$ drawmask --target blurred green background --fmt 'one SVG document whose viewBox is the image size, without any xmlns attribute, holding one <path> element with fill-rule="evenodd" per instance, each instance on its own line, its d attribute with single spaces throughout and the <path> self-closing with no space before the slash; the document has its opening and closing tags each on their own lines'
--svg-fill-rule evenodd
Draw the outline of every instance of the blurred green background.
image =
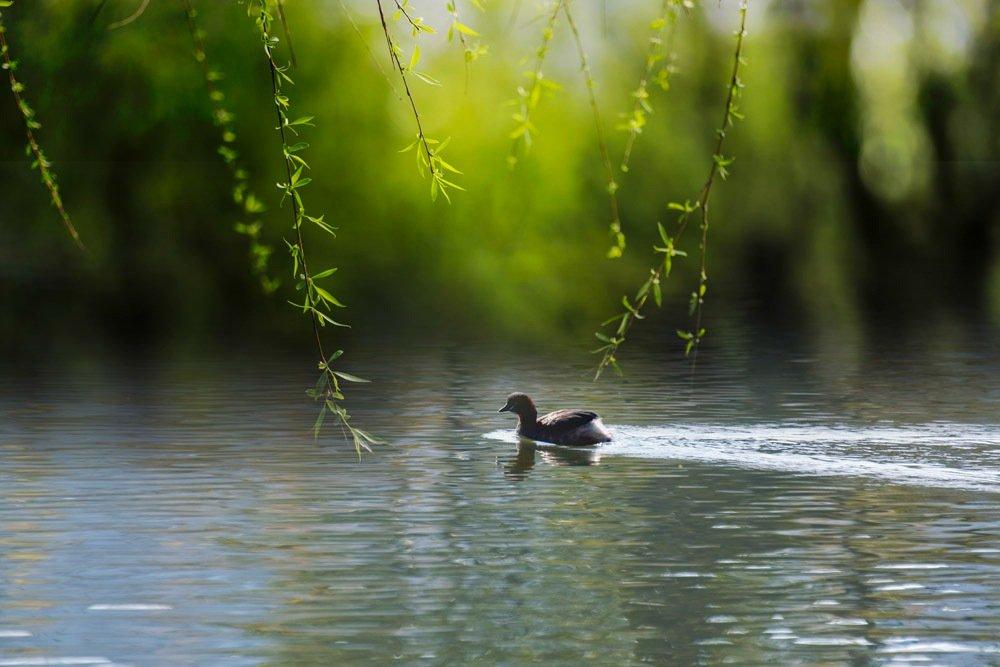
<svg viewBox="0 0 1000 667">
<path fill-rule="evenodd" d="M 412 154 L 397 152 L 412 141 L 415 125 L 386 52 L 373 1 L 345 0 L 360 36 L 337 0 L 284 0 L 298 58 L 292 115 L 315 114 L 317 127 L 305 130 L 314 182 L 303 192 L 310 207 L 340 229 L 336 240 L 309 237 L 316 264 L 340 266 L 331 287 L 349 306 L 350 336 L 422 333 L 463 337 L 589 341 L 591 333 L 646 276 L 658 220 L 672 221 L 665 203 L 695 197 L 708 169 L 731 61 L 738 15 L 736 0 L 702 2 L 679 18 L 671 89 L 653 91 L 654 110 L 619 191 L 628 248 L 623 259 L 605 260 L 609 215 L 592 117 L 567 24 L 558 21 L 545 72 L 563 87 L 543 99 L 534 118 L 539 131 L 533 149 L 514 172 L 506 166 L 513 98 L 540 38 L 544 4 L 491 0 L 483 13 L 458 0 L 464 22 L 478 29 L 490 52 L 471 65 L 467 83 L 461 46 L 447 41 L 445 2 L 414 0 L 415 8 L 439 33 L 422 38 L 425 70 L 443 85 L 411 84 L 429 137 L 453 138 L 446 155 L 464 174 L 450 204 L 429 198 L 429 182 L 417 175 Z M 1000 3 L 991 0 L 751 0 L 743 113 L 725 152 L 737 160 L 714 194 L 706 323 L 711 331 L 737 303 L 746 324 L 766 331 L 803 330 L 840 341 L 927 328 L 948 331 L 1000 321 Z M 231 231 L 241 215 L 230 199 L 231 175 L 216 152 L 219 134 L 179 1 L 159 0 L 133 23 L 112 31 L 108 25 L 134 12 L 138 0 L 109 0 L 95 17 L 99 0 L 23 0 L 3 13 L 26 93 L 44 126 L 39 137 L 59 176 L 64 200 L 91 253 L 75 250 L 23 155 L 23 124 L 7 88 L 0 89 L 0 338 L 6 354 L 89 345 L 211 346 L 258 342 L 307 345 L 307 322 L 284 303 L 292 296 L 283 237 L 290 237 L 289 211 L 279 208 L 280 155 L 267 69 L 254 26 L 236 1 L 195 0 L 205 32 L 209 62 L 227 75 L 220 84 L 236 117 L 238 148 L 267 207 L 265 237 L 276 249 L 271 266 L 284 280 L 276 295 L 264 296 L 249 268 L 246 239 Z M 614 129 L 638 81 L 658 0 L 574 3 L 590 57 L 615 165 L 627 135 Z M 680 262 L 665 288 L 665 308 L 638 327 L 676 345 L 672 327 L 685 319 L 686 298 L 696 281 L 693 262 Z M 396 35 L 409 53 L 411 36 L 397 23 Z"/>
</svg>

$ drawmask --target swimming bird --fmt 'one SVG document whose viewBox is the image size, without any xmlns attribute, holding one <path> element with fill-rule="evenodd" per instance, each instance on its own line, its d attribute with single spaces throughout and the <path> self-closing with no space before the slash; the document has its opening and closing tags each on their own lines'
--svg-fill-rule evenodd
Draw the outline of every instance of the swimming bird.
<svg viewBox="0 0 1000 667">
<path fill-rule="evenodd" d="M 512 412 L 518 416 L 517 434 L 528 439 L 568 446 L 588 446 L 612 440 L 612 435 L 603 424 L 598 414 L 590 411 L 567 409 L 552 412 L 539 418 L 536 408 L 531 398 L 523 393 L 516 392 L 509 395 L 505 405 L 497 412 Z"/>
</svg>

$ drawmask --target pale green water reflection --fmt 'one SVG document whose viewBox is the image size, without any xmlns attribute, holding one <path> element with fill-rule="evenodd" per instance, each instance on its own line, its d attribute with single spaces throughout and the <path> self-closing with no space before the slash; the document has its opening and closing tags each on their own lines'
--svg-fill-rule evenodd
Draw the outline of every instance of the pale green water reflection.
<svg viewBox="0 0 1000 667">
<path fill-rule="evenodd" d="M 976 353 L 929 351 L 913 358 L 873 353 L 850 358 L 779 351 L 706 355 L 693 382 L 675 356 L 652 355 L 621 383 L 588 384 L 581 356 L 569 362 L 450 348 L 405 346 L 379 350 L 350 369 L 380 380 L 353 392 L 358 422 L 394 443 L 358 464 L 340 441 L 310 439 L 312 408 L 302 397 L 301 363 L 241 365 L 183 363 L 84 370 L 65 377 L 8 370 L 0 401 L 0 665 L 41 664 L 318 664 L 577 664 L 588 658 L 599 664 L 901 663 L 913 660 L 972 665 L 1000 663 L 1000 368 L 994 349 Z M 536 393 L 543 408 L 574 405 L 597 408 L 622 439 L 590 456 L 518 450 L 497 431 L 513 425 L 495 410 L 512 387 Z"/>
</svg>

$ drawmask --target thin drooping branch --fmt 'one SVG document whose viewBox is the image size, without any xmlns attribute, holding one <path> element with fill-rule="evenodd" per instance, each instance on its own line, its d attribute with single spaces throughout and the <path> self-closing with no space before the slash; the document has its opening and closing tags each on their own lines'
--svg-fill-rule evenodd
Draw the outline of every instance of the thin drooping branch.
<svg viewBox="0 0 1000 667">
<path fill-rule="evenodd" d="M 270 32 L 271 16 L 265 0 L 259 2 L 257 21 L 269 72 L 287 182 L 278 184 L 285 198 L 290 199 L 295 240 L 289 247 L 293 262 L 293 275 L 298 282 L 297 289 L 303 292 L 303 304 L 292 303 L 309 316 L 319 357 L 318 365 L 320 377 L 314 390 L 309 392 L 313 398 L 323 402 L 314 430 L 317 435 L 327 412 L 335 414 L 344 430 L 350 433 L 359 457 L 362 449 L 368 450 L 377 440 L 351 423 L 350 416 L 341 402 L 344 398 L 339 381 L 361 382 L 365 380 L 333 368 L 332 363 L 342 355 L 342 349 L 327 357 L 320 330 L 328 324 L 341 327 L 349 326 L 333 319 L 325 312 L 334 307 L 344 307 L 339 300 L 318 284 L 318 280 L 331 276 L 337 268 L 330 268 L 315 274 L 309 269 L 303 226 L 308 221 L 332 236 L 335 230 L 324 221 L 324 216 L 312 216 L 307 213 L 300 191 L 312 181 L 302 175 L 309 166 L 299 153 L 308 146 L 302 142 L 289 144 L 289 133 L 296 135 L 301 128 L 312 124 L 313 117 L 308 116 L 292 119 L 288 113 L 291 107 L 290 99 L 283 92 L 283 82 L 292 83 L 287 66 L 279 66 L 272 51 L 278 40 Z"/>
<path fill-rule="evenodd" d="M 225 107 L 225 94 L 219 84 L 223 74 L 209 66 L 203 30 L 198 23 L 198 14 L 190 0 L 180 0 L 192 42 L 194 58 L 201 70 L 212 108 L 212 117 L 221 134 L 221 142 L 217 151 L 225 163 L 233 181 L 232 198 L 247 218 L 234 226 L 235 230 L 249 239 L 252 268 L 259 280 L 264 293 L 271 294 L 279 287 L 280 281 L 269 276 L 268 267 L 273 248 L 262 241 L 261 230 L 263 225 L 262 216 L 266 209 L 262 201 L 252 190 L 249 171 L 242 162 L 236 149 L 237 135 L 234 115 Z"/>
<path fill-rule="evenodd" d="M 466 35 L 470 34 L 465 31 L 455 26 L 465 26 L 461 21 L 456 0 L 449 0 L 446 7 L 452 17 L 453 22 L 449 30 L 448 37 L 449 41 L 457 34 L 459 41 L 462 46 L 465 53 L 470 53 L 470 48 L 468 44 Z M 468 78 L 468 60 L 466 60 L 466 75 Z"/>
<path fill-rule="evenodd" d="M 686 342 L 685 353 L 689 354 L 698 347 L 705 333 L 701 326 L 701 310 L 706 290 L 707 279 L 705 254 L 709 221 L 708 213 L 710 200 L 717 177 L 725 179 L 728 174 L 727 167 L 733 161 L 724 157 L 722 153 L 729 129 L 735 121 L 742 118 L 735 105 L 743 86 L 739 76 L 744 61 L 742 55 L 746 31 L 748 0 L 741 0 L 739 27 L 722 120 L 716 132 L 716 142 L 708 175 L 695 200 L 668 204 L 669 209 L 678 211 L 677 232 L 671 237 L 662 225 L 657 225 L 664 246 L 653 249 L 664 258 L 650 270 L 649 276 L 631 301 L 625 295 L 621 301 L 626 311 L 607 320 L 603 325 L 618 324 L 612 335 L 599 332 L 595 335 L 605 344 L 596 350 L 602 357 L 595 374 L 595 381 L 608 366 L 618 369 L 617 352 L 637 319 L 643 319 L 642 313 L 651 293 L 657 305 L 661 305 L 660 280 L 670 275 L 674 257 L 687 255 L 676 248 L 686 229 L 693 213 L 700 212 L 702 235 L 700 246 L 701 254 L 701 272 L 691 311 L 696 316 L 694 332 L 678 331 L 678 335 Z"/>
<path fill-rule="evenodd" d="M 663 0 L 659 16 L 652 22 L 644 68 L 638 86 L 633 92 L 633 107 L 626 123 L 621 126 L 628 134 L 620 168 L 621 172 L 628 172 L 634 144 L 646 123 L 646 115 L 653 110 L 649 102 L 649 84 L 658 63 L 665 59 L 669 60 L 662 70 L 659 79 L 660 86 L 666 89 L 669 84 L 669 78 L 672 73 L 673 41 L 676 33 L 678 0 Z M 665 50 L 663 35 L 669 25 L 669 31 Z"/>
<path fill-rule="evenodd" d="M 522 85 L 517 88 L 519 108 L 513 117 L 517 125 L 510 135 L 512 142 L 508 157 L 508 165 L 512 168 L 517 165 L 519 152 L 530 149 L 532 142 L 532 134 L 536 129 L 531 120 L 531 114 L 537 106 L 540 99 L 543 87 L 558 88 L 556 84 L 544 78 L 543 67 L 548 51 L 549 45 L 554 35 L 554 27 L 565 0 L 555 0 L 542 33 L 542 40 L 536 51 L 534 65 L 530 75 L 530 87 L 526 90 Z"/>
<path fill-rule="evenodd" d="M 736 49 L 723 117 L 717 132 L 717 140 L 711 171 L 701 199 L 701 230 L 699 282 L 696 291 L 692 293 L 692 299 L 695 306 L 695 324 L 692 332 L 679 332 L 688 341 L 687 354 L 693 351 L 696 358 L 700 344 L 706 332 L 701 326 L 704 300 L 707 289 L 707 250 L 709 223 L 709 203 L 712 187 L 716 175 L 725 180 L 728 175 L 728 167 L 733 160 L 724 156 L 722 151 L 728 131 L 736 119 L 743 119 L 737 108 L 737 101 L 742 94 L 743 84 L 739 77 L 742 61 L 742 51 L 746 30 L 746 18 L 749 0 L 744 0 L 740 7 L 740 24 Z"/>
<path fill-rule="evenodd" d="M 479 37 L 479 33 L 461 20 L 458 8 L 458 0 L 447 0 L 446 8 L 452 18 L 447 35 L 449 43 L 457 36 L 463 51 L 463 60 L 465 68 L 465 89 L 468 90 L 471 63 L 487 52 L 489 48 L 478 43 L 472 44 L 468 41 L 470 37 Z M 469 0 L 476 8 L 482 10 L 481 0 Z"/>
<path fill-rule="evenodd" d="M 10 89 L 25 124 L 25 133 L 27 141 L 26 153 L 33 161 L 31 167 L 38 169 L 42 183 L 48 190 L 52 204 L 57 210 L 63 225 L 78 248 L 85 251 L 86 249 L 64 205 L 58 185 L 56 175 L 52 169 L 52 164 L 45 155 L 37 139 L 35 131 L 41 128 L 41 124 L 36 120 L 35 112 L 23 97 L 25 86 L 17 78 L 15 72 L 19 63 L 12 58 L 2 11 L 0 11 L 0 59 L 2 59 L 2 69 L 7 71 Z"/>
<path fill-rule="evenodd" d="M 392 37 L 383 11 L 382 0 L 377 0 L 380 21 L 392 63 L 399 74 L 415 120 L 419 140 L 429 161 L 432 156 L 432 152 L 425 136 L 419 111 L 409 85 L 406 75 L 406 70 L 400 61 L 399 50 Z M 410 23 L 413 23 L 408 14 L 400 6 L 400 10 Z"/>
<path fill-rule="evenodd" d="M 273 58 L 268 31 L 268 19 L 266 14 L 262 9 L 261 18 L 264 40 L 264 48 L 268 64 L 273 94 L 275 98 L 275 108 L 278 123 L 277 127 L 285 155 L 284 164 L 288 186 L 292 184 L 294 168 L 293 162 L 288 157 L 286 149 L 288 145 L 286 131 L 289 122 L 279 99 L 281 92 L 279 81 L 281 70 Z M 303 216 L 300 197 L 292 196 L 293 227 L 295 231 L 298 262 L 301 266 L 301 276 L 308 283 L 312 282 L 311 274 L 309 270 L 306 250 L 301 224 Z M 306 297 L 310 318 L 320 360 L 324 362 L 327 358 L 320 333 L 320 318 L 312 299 L 307 293 Z M 335 376 L 331 382 L 336 383 Z"/>
<path fill-rule="evenodd" d="M 393 0 L 396 6 L 400 16 L 404 17 L 416 33 L 423 31 L 422 22 L 415 19 L 407 12 L 408 0 L 405 0 L 405 5 L 398 0 Z"/>
<path fill-rule="evenodd" d="M 623 233 L 617 194 L 619 186 L 616 180 L 605 137 L 604 127 L 595 93 L 595 83 L 590 66 L 588 57 L 568 2 L 564 2 L 562 8 L 575 42 L 593 116 L 600 155 L 606 178 L 606 191 L 609 197 L 611 220 L 608 231 L 614 243 L 606 254 L 610 258 L 616 258 L 622 255 L 625 245 L 625 237 Z"/>
<path fill-rule="evenodd" d="M 402 101 L 402 97 L 398 92 L 395 86 L 372 49 L 350 11 L 347 7 L 343 0 L 338 0 L 341 9 L 351 26 L 355 34 L 361 42 L 370 58 L 389 87 L 395 97 Z"/>
<path fill-rule="evenodd" d="M 402 50 L 395 42 L 385 16 L 382 0 L 376 0 L 381 25 L 392 63 L 399 75 L 415 121 L 417 132 L 417 140 L 401 152 L 418 146 L 418 170 L 428 169 L 431 181 L 431 196 L 434 200 L 439 192 L 450 202 L 449 189 L 464 189 L 445 177 L 445 172 L 462 173 L 443 160 L 441 154 L 448 142 L 442 142 L 429 138 L 424 131 L 422 120 L 407 77 L 408 72 L 429 83 L 437 84 L 433 79 L 414 70 L 420 59 L 419 45 L 415 46 L 408 65 L 404 66 L 401 60 Z M 424 32 L 434 31 L 424 24 L 422 20 L 412 17 L 398 0 L 394 0 L 399 15 L 404 17 L 412 28 L 415 37 Z"/>
</svg>

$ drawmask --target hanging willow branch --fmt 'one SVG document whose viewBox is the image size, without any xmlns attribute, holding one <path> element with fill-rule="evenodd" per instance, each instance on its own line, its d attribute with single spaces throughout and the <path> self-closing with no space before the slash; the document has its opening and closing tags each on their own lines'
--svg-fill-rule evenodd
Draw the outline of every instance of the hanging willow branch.
<svg viewBox="0 0 1000 667">
<path fill-rule="evenodd" d="M 17 106 L 24 120 L 27 143 L 25 151 L 26 155 L 32 159 L 31 168 L 38 169 L 41 181 L 48 191 L 53 205 L 57 210 L 64 226 L 78 248 L 82 250 L 86 249 L 63 203 L 58 186 L 56 174 L 52 169 L 52 164 L 47 158 L 37 140 L 36 132 L 42 125 L 37 121 L 35 112 L 24 98 L 25 86 L 16 77 L 18 62 L 12 58 L 8 41 L 2 10 L 13 6 L 13 0 L 0 0 L 0 58 L 2 62 L 1 68 L 7 72 L 10 88 Z"/>
<path fill-rule="evenodd" d="M 399 74 L 416 123 L 417 135 L 415 141 L 400 152 L 416 149 L 417 167 L 420 174 L 429 173 L 431 182 L 431 198 L 435 201 L 439 192 L 450 202 L 449 189 L 464 190 L 461 186 L 451 181 L 445 176 L 446 171 L 461 175 L 459 171 L 440 156 L 449 143 L 449 138 L 442 142 L 428 137 L 424 131 L 421 117 L 408 81 L 407 74 L 411 74 L 415 77 L 433 85 L 440 85 L 437 81 L 416 69 L 421 57 L 420 45 L 416 43 L 406 66 L 402 64 L 403 52 L 392 36 L 383 8 L 382 0 L 376 0 L 382 29 L 393 65 Z M 409 12 L 408 0 L 401 3 L 395 0 L 397 11 L 393 14 L 394 21 L 404 17 L 411 28 L 414 39 L 422 34 L 435 32 L 433 28 L 425 24 L 422 18 L 412 16 Z"/>
<path fill-rule="evenodd" d="M 588 57 L 568 2 L 564 2 L 562 8 L 575 42 L 593 116 L 600 155 L 606 178 L 606 191 L 609 198 L 611 218 L 609 229 L 613 244 L 606 254 L 610 258 L 621 257 L 625 247 L 625 237 L 623 233 L 617 194 L 619 186 L 614 173 L 605 137 L 604 128 L 595 93 L 595 83 L 590 66 Z"/>
<path fill-rule="evenodd" d="M 677 7 L 682 4 L 682 0 L 663 0 L 659 15 L 650 25 L 651 33 L 649 37 L 644 69 L 637 87 L 632 93 L 633 107 L 630 113 L 625 114 L 626 120 L 617 128 L 628 132 L 623 157 L 619 167 L 622 172 L 628 172 L 633 148 L 647 121 L 647 114 L 653 111 L 650 101 L 649 85 L 654 82 L 665 91 L 669 90 L 670 78 L 674 71 L 673 60 L 673 41 L 675 36 L 678 17 Z M 669 26 L 669 30 L 664 49 L 664 33 Z M 657 70 L 657 65 L 665 60 L 667 64 Z"/>
<path fill-rule="evenodd" d="M 262 215 L 267 210 L 262 201 L 251 189 L 249 172 L 240 159 L 236 148 L 237 136 L 234 116 L 225 106 L 225 94 L 218 85 L 223 77 L 221 72 L 209 66 L 204 39 L 205 33 L 198 23 L 198 14 L 189 0 L 180 0 L 193 45 L 193 54 L 202 71 L 212 109 L 213 122 L 221 131 L 221 142 L 217 150 L 230 172 L 233 182 L 231 196 L 246 218 L 234 225 L 234 230 L 248 238 L 251 264 L 254 273 L 259 279 L 261 287 L 266 294 L 273 293 L 280 284 L 280 280 L 270 277 L 268 269 L 273 248 L 262 241 L 261 232 L 263 225 Z"/>
<path fill-rule="evenodd" d="M 470 64 L 488 52 L 488 46 L 478 42 L 470 42 L 470 38 L 479 37 L 479 33 L 471 27 L 461 21 L 458 9 L 457 0 L 447 0 L 446 7 L 452 19 L 447 35 L 448 42 L 452 42 L 456 35 L 463 50 L 463 59 L 465 67 L 465 86 L 467 91 L 470 77 Z M 470 4 L 480 11 L 484 9 L 481 0 L 469 0 Z"/>
<path fill-rule="evenodd" d="M 730 173 L 728 169 L 735 159 L 722 154 L 727 133 L 737 120 L 743 120 L 744 116 L 738 111 L 738 105 L 744 86 L 739 76 L 740 69 L 744 62 L 741 55 L 746 32 L 745 27 L 749 0 L 744 0 L 740 7 L 740 26 L 737 38 L 737 44 L 727 97 L 723 119 L 717 131 L 717 140 L 710 174 L 700 201 L 700 225 L 701 229 L 699 282 L 697 288 L 691 295 L 691 301 L 694 318 L 694 328 L 690 331 L 678 331 L 678 336 L 686 341 L 685 354 L 696 354 L 706 331 L 701 325 L 708 278 L 707 269 L 707 254 L 709 223 L 709 202 L 715 175 L 725 181 Z"/>
<path fill-rule="evenodd" d="M 319 357 L 320 376 L 314 389 L 307 393 L 322 404 L 314 429 L 316 437 L 328 413 L 333 414 L 352 438 L 356 451 L 360 457 L 362 449 L 370 451 L 370 444 L 376 444 L 377 440 L 351 424 L 350 416 L 342 404 L 344 396 L 341 390 L 341 381 L 366 382 L 365 380 L 333 368 L 333 362 L 344 353 L 341 349 L 328 356 L 325 351 L 321 331 L 325 326 L 348 327 L 330 316 L 332 309 L 344 306 L 339 300 L 319 284 L 321 280 L 332 276 L 338 269 L 329 268 L 313 275 L 309 270 L 303 229 L 304 223 L 308 222 L 334 237 L 335 229 L 325 222 L 324 216 L 314 216 L 307 213 L 300 191 L 313 180 L 303 173 L 310 167 L 300 154 L 309 145 L 303 142 L 289 143 L 289 135 L 297 135 L 305 127 L 313 125 L 311 116 L 291 118 L 291 101 L 283 91 L 284 84 L 294 83 L 288 74 L 288 66 L 278 66 L 273 51 L 279 40 L 270 33 L 272 17 L 265 0 L 256 0 L 247 7 L 251 14 L 255 14 L 269 71 L 286 176 L 286 181 L 278 184 L 284 199 L 290 200 L 295 243 L 287 243 L 292 260 L 294 279 L 298 281 L 296 289 L 302 293 L 303 303 L 292 303 L 310 318 Z"/>
<path fill-rule="evenodd" d="M 616 128 L 626 131 L 628 135 L 619 169 L 624 174 L 629 171 L 629 165 L 633 149 L 638 136 L 647 122 L 647 114 L 653 111 L 650 101 L 649 85 L 652 79 L 665 91 L 669 89 L 669 79 L 674 70 L 672 47 L 677 21 L 677 8 L 684 0 L 663 0 L 659 15 L 650 25 L 651 33 L 649 39 L 644 69 L 637 87 L 632 93 L 633 107 L 630 113 L 624 114 L 627 119 Z M 616 258 L 622 256 L 627 241 L 619 220 L 617 225 L 613 223 L 609 231 L 614 243 L 607 253 L 608 258 Z M 668 23 L 670 27 L 668 40 L 669 44 L 665 53 L 663 47 L 663 32 Z M 657 65 L 666 58 L 666 65 L 656 70 Z M 622 184 L 620 178 L 616 184 Z"/>
<path fill-rule="evenodd" d="M 534 67 L 527 75 L 529 79 L 529 87 L 518 86 L 516 102 L 519 110 L 512 116 L 517 125 L 510 135 L 512 142 L 507 160 L 510 167 L 514 168 L 518 162 L 520 153 L 525 153 L 530 149 L 532 142 L 532 132 L 537 131 L 531 120 L 531 115 L 540 100 L 543 88 L 558 90 L 559 86 L 554 82 L 544 78 L 543 67 L 554 32 L 554 27 L 565 0 L 555 0 L 543 31 L 541 43 L 536 51 Z"/>
<path fill-rule="evenodd" d="M 701 237 L 700 248 L 701 260 L 698 286 L 692 294 L 690 313 L 694 318 L 694 331 L 678 331 L 678 336 L 685 340 L 685 355 L 696 351 L 706 332 L 701 326 L 701 314 L 707 287 L 706 256 L 709 221 L 709 206 L 712 190 L 717 177 L 724 180 L 728 175 L 728 168 L 733 160 L 723 155 L 724 143 L 729 129 L 735 121 L 743 118 L 736 105 L 744 86 L 739 75 L 744 61 L 742 55 L 745 36 L 749 0 L 743 0 L 740 5 L 740 23 L 722 121 L 716 132 L 717 137 L 709 173 L 694 202 L 687 201 L 683 203 L 671 202 L 667 207 L 678 212 L 676 233 L 671 237 L 661 223 L 658 230 L 664 245 L 653 247 L 657 254 L 663 255 L 663 260 L 650 270 L 650 275 L 637 292 L 633 300 L 623 295 L 624 312 L 605 321 L 602 326 L 617 325 L 612 335 L 599 332 L 594 335 L 605 344 L 596 350 L 602 357 L 595 374 L 595 381 L 610 365 L 620 372 L 616 357 L 618 350 L 635 321 L 644 317 L 642 313 L 651 293 L 658 307 L 662 302 L 660 280 L 670 275 L 674 257 L 687 255 L 676 248 L 693 214 L 698 213 L 700 217 Z"/>
<path fill-rule="evenodd" d="M 347 6 L 345 5 L 344 0 L 338 0 L 338 3 L 345 17 L 348 21 L 356 35 L 365 49 L 369 57 L 389 87 L 395 97 L 402 101 L 402 97 L 398 92 L 388 74 L 375 54 Z"/>
</svg>

